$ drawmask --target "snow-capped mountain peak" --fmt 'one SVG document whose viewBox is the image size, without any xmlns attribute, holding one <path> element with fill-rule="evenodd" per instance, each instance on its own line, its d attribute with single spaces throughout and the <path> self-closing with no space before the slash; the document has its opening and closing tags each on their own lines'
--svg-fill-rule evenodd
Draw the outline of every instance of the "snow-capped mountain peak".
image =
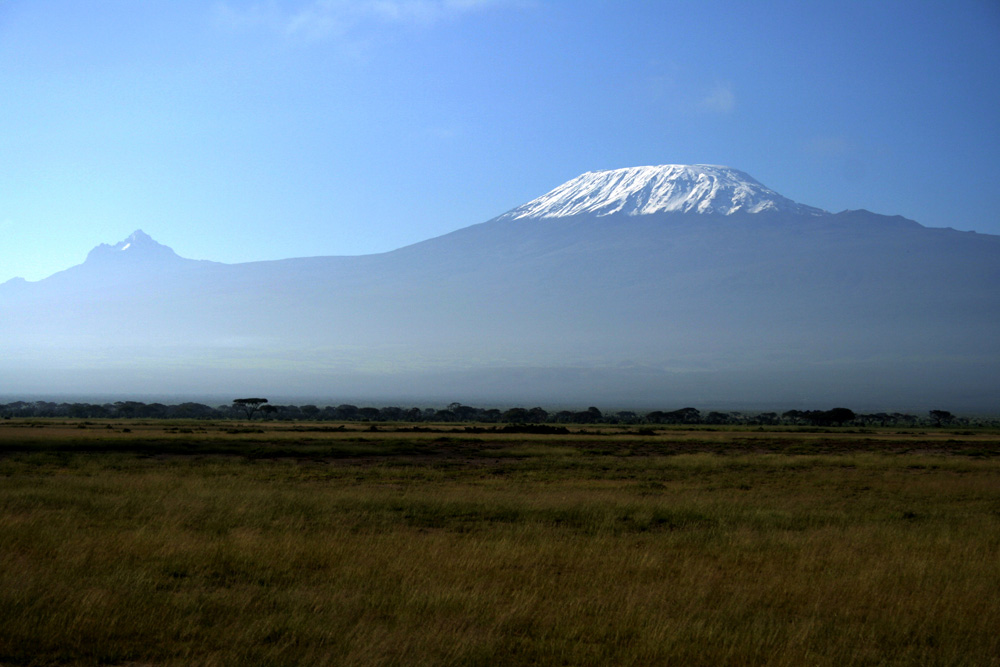
<svg viewBox="0 0 1000 667">
<path fill-rule="evenodd" d="M 787 212 L 810 215 L 822 215 L 825 211 L 797 203 L 769 189 L 744 172 L 722 166 L 708 165 L 660 165 L 587 172 L 563 184 L 546 194 L 510 211 L 504 216 L 511 219 L 564 217 L 585 214 L 601 216 L 613 214 L 640 215 L 664 212 L 680 212 L 729 215 L 736 213 Z"/>
</svg>

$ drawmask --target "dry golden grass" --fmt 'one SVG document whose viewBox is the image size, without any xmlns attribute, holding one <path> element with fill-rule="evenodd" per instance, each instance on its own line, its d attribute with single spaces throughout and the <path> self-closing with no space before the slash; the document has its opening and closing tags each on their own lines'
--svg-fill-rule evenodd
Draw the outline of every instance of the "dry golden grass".
<svg viewBox="0 0 1000 667">
<path fill-rule="evenodd" d="M 996 434 L 919 436 L 918 453 L 862 440 L 898 440 L 903 434 L 784 434 L 730 431 L 653 436 L 463 436 L 419 433 L 306 433 L 268 427 L 263 434 L 202 433 L 168 434 L 179 426 L 150 423 L 107 434 L 103 423 L 0 428 L 0 664 L 315 665 L 648 664 L 857 664 L 1000 665 L 1000 461 Z M 178 452 L 174 440 L 200 442 L 203 451 Z"/>
</svg>

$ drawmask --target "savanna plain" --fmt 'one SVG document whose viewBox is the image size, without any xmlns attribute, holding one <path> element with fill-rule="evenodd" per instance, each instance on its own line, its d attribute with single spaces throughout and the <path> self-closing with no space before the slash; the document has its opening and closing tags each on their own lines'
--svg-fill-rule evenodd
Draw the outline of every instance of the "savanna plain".
<svg viewBox="0 0 1000 667">
<path fill-rule="evenodd" d="M 277 422 L 12 419 L 0 421 L 0 663 L 7 665 L 471 665 L 494 664 L 647 665 L 999 665 L 1000 656 L 1000 432 L 989 429 L 906 429 L 578 426 L 560 434 L 504 432 L 483 426 Z"/>
</svg>

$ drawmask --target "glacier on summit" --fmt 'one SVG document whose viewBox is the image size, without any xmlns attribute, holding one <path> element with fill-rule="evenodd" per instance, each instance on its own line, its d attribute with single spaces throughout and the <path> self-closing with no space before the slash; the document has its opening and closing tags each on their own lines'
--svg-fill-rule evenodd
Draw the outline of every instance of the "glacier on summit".
<svg viewBox="0 0 1000 667">
<path fill-rule="evenodd" d="M 604 216 L 613 214 L 642 215 L 665 212 L 674 212 L 731 215 L 738 212 L 750 213 L 775 212 L 823 216 L 824 210 L 797 203 L 769 189 L 744 172 L 723 166 L 670 164 L 668 165 L 632 167 L 612 170 L 587 172 L 502 216 L 511 219 L 565 217 L 586 214 Z"/>
</svg>

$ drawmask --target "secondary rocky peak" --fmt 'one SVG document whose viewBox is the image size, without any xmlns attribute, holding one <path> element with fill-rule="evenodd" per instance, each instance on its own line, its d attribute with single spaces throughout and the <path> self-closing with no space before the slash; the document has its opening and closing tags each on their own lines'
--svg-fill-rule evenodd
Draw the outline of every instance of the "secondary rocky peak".
<svg viewBox="0 0 1000 667">
<path fill-rule="evenodd" d="M 162 246 L 139 228 L 126 239 L 115 246 L 115 249 L 123 251 L 136 248 L 140 248 L 144 246 Z"/>
<path fill-rule="evenodd" d="M 140 229 L 136 229 L 130 236 L 114 245 L 102 244 L 90 251 L 87 258 L 87 262 L 102 261 L 122 261 L 126 259 L 133 260 L 158 260 L 178 258 L 175 252 L 170 248 L 157 242 L 151 237 Z"/>
<path fill-rule="evenodd" d="M 744 172 L 727 167 L 711 165 L 660 165 L 587 172 L 565 183 L 546 194 L 511 211 L 506 216 L 514 219 L 563 217 L 586 214 L 601 216 L 619 214 L 635 216 L 664 212 L 675 212 L 730 215 L 736 213 L 786 212 L 809 215 L 822 215 L 825 211 L 797 203 L 771 190 Z"/>
</svg>

